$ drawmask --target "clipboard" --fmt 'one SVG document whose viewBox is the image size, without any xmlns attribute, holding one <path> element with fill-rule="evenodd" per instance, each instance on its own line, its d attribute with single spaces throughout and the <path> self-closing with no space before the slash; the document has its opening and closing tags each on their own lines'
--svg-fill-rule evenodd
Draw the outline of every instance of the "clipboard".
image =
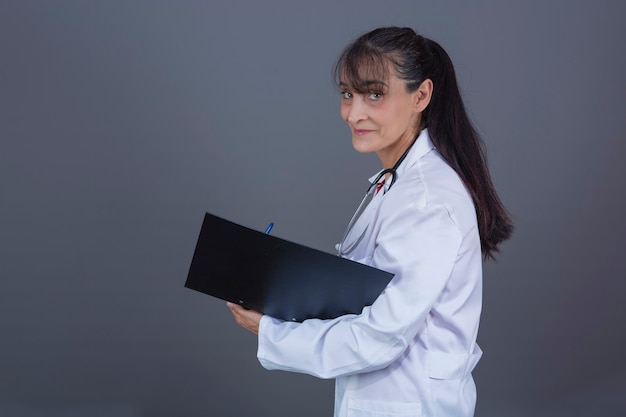
<svg viewBox="0 0 626 417">
<path fill-rule="evenodd" d="M 186 281 L 185 287 L 255 310 L 279 319 L 300 322 L 310 318 L 331 319 L 347 314 L 359 314 L 365 306 L 371 305 L 384 289 L 392 278 L 393 274 L 245 227 L 206 212 L 202 225 Z"/>
</svg>

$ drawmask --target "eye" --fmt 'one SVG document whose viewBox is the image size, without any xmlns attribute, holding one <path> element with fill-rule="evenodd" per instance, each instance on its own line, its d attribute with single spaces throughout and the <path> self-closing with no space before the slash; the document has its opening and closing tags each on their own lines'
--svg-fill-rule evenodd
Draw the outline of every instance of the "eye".
<svg viewBox="0 0 626 417">
<path fill-rule="evenodd" d="M 381 93 L 370 93 L 368 97 L 370 101 L 378 101 L 382 99 L 383 98 L 383 94 Z"/>
<path fill-rule="evenodd" d="M 353 98 L 352 93 L 351 93 L 347 91 L 342 91 L 341 94 L 342 99 L 343 99 L 347 100 Z"/>
</svg>

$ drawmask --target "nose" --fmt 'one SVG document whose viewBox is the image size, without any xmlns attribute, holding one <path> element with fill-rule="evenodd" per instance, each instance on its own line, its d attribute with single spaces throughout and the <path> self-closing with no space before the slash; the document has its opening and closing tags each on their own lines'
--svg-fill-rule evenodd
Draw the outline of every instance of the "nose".
<svg viewBox="0 0 626 417">
<path fill-rule="evenodd" d="M 348 123 L 353 125 L 357 123 L 362 120 L 366 119 L 367 117 L 366 109 L 362 99 L 358 95 L 351 100 L 351 102 L 346 110 L 346 115 L 345 119 Z"/>
</svg>

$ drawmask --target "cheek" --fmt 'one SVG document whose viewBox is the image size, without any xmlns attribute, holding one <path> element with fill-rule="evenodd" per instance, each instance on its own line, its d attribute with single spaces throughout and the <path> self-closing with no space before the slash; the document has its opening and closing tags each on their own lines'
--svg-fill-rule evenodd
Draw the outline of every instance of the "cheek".
<svg viewBox="0 0 626 417">
<path fill-rule="evenodd" d="M 401 107 L 397 107 L 395 108 L 390 108 L 388 111 L 381 115 L 380 121 L 386 128 L 386 130 L 395 133 L 403 131 L 408 128 L 411 123 L 411 115 L 407 112 L 405 108 Z"/>
<path fill-rule="evenodd" d="M 347 105 L 342 102 L 340 108 L 340 115 L 342 119 L 343 120 L 347 122 L 347 120 L 349 113 L 349 109 Z"/>
</svg>

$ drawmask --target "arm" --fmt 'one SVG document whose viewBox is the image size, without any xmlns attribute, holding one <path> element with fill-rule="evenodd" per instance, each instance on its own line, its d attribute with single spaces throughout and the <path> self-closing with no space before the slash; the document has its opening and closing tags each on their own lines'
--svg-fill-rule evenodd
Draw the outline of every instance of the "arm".
<svg viewBox="0 0 626 417">
<path fill-rule="evenodd" d="M 367 372 L 385 367 L 402 354 L 410 342 L 425 325 L 427 315 L 442 293 L 454 266 L 462 239 L 458 227 L 449 216 L 446 209 L 438 205 L 428 205 L 417 208 L 417 203 L 405 203 L 404 209 L 393 205 L 379 225 L 372 262 L 374 266 L 395 274 L 394 278 L 372 306 L 366 307 L 360 315 L 348 315 L 330 320 L 307 320 L 301 323 L 283 322 L 267 316 L 260 317 L 258 359 L 265 368 L 307 373 L 322 378 L 332 378 L 353 373 Z"/>
</svg>

